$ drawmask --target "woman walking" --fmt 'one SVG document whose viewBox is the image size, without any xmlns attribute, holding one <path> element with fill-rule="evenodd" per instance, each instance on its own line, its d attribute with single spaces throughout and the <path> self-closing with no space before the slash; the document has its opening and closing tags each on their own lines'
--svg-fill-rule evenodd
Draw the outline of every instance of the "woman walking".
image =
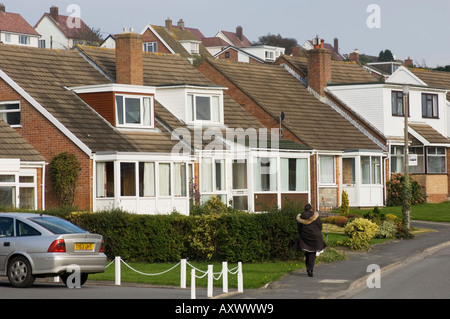
<svg viewBox="0 0 450 319">
<path fill-rule="evenodd" d="M 305 262 L 307 270 L 308 276 L 313 277 L 313 271 L 316 257 L 316 253 L 322 251 L 326 246 L 323 240 L 322 232 L 322 223 L 317 212 L 313 212 L 310 204 L 306 204 L 303 213 L 297 215 L 297 227 L 299 235 L 299 243 L 300 249 L 304 251 L 305 255 Z"/>
</svg>

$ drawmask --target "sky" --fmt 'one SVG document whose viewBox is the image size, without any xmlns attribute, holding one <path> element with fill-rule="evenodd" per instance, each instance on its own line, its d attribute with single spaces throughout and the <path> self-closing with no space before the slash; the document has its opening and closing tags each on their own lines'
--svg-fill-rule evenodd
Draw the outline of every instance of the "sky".
<svg viewBox="0 0 450 319">
<path fill-rule="evenodd" d="M 79 11 L 80 16 L 86 24 L 100 30 L 104 39 L 110 34 L 120 33 L 125 28 L 133 27 L 137 32 L 141 32 L 147 24 L 164 25 L 166 19 L 170 18 L 174 25 L 180 19 L 184 20 L 185 26 L 199 29 L 207 37 L 213 37 L 221 30 L 235 32 L 237 26 L 242 26 L 244 34 L 250 41 L 257 41 L 260 36 L 271 34 L 279 34 L 283 37 L 296 39 L 299 45 L 318 36 L 333 45 L 334 38 L 339 38 L 339 50 L 341 54 L 348 54 L 358 49 L 361 54 L 378 56 L 380 51 L 390 49 L 397 59 L 412 58 L 416 65 L 430 67 L 450 65 L 450 0 L 269 0 L 158 0 L 19 0 L 0 0 L 5 4 L 7 12 L 19 13 L 33 26 L 52 5 L 59 6 L 59 14 L 74 15 Z M 78 8 L 76 13 L 72 8 Z"/>
</svg>

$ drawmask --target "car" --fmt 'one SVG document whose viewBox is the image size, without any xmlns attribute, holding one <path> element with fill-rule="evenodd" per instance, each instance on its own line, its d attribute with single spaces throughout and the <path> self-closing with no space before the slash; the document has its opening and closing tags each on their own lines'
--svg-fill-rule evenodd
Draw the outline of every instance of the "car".
<svg viewBox="0 0 450 319">
<path fill-rule="evenodd" d="M 74 282 L 80 285 L 84 284 L 88 278 L 88 274 L 104 272 L 107 258 L 104 252 L 104 244 L 102 235 L 91 233 L 62 218 L 49 215 L 30 213 L 0 213 L 0 276 L 7 276 L 10 283 L 13 287 L 23 288 L 33 286 L 35 278 L 46 277 L 54 277 L 59 276 L 68 287 L 74 287 Z M 75 273 L 80 276 L 75 278 Z"/>
</svg>

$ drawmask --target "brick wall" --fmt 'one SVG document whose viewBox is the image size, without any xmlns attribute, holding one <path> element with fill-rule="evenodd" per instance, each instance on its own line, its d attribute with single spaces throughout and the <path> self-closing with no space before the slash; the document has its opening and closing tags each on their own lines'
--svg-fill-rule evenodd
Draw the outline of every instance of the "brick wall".
<svg viewBox="0 0 450 319">
<path fill-rule="evenodd" d="M 7 83 L 0 79 L 0 101 L 20 100 L 21 106 L 21 127 L 16 129 L 30 144 L 44 156 L 48 164 L 51 162 L 52 158 L 62 152 L 69 152 L 75 154 L 82 167 L 79 176 L 78 185 L 76 190 L 75 205 L 82 209 L 92 209 L 91 161 L 88 156 L 77 146 L 63 134 L 48 120 L 13 89 Z M 45 198 L 46 208 L 53 208 L 58 206 L 58 201 L 53 191 L 48 167 L 47 165 L 45 180 Z M 39 196 L 37 201 L 41 202 Z"/>
<path fill-rule="evenodd" d="M 324 88 L 326 87 L 326 83 L 331 81 L 331 51 L 323 48 L 319 48 L 308 51 L 308 86 L 321 95 L 324 96 Z"/>
<path fill-rule="evenodd" d="M 126 32 L 116 35 L 116 82 L 120 84 L 143 85 L 143 44 L 142 35 L 132 32 Z"/>
<path fill-rule="evenodd" d="M 167 47 L 156 37 L 154 33 L 147 28 L 143 35 L 143 41 L 144 43 L 149 42 L 157 42 L 157 45 L 158 53 L 171 53 Z"/>
</svg>

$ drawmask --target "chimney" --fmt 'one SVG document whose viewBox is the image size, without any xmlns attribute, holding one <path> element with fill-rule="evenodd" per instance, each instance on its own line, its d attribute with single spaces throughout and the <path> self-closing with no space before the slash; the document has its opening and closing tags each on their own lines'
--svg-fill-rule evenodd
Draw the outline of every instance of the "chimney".
<svg viewBox="0 0 450 319">
<path fill-rule="evenodd" d="M 136 33 L 125 29 L 122 33 L 116 35 L 116 83 L 120 84 L 139 85 L 143 86 L 143 44 L 142 35 Z"/>
<path fill-rule="evenodd" d="M 407 67 L 411 67 L 415 66 L 413 65 L 413 61 L 409 56 L 408 59 L 407 58 L 404 62 L 404 66 Z"/>
<path fill-rule="evenodd" d="M 359 50 L 355 48 L 353 52 L 349 54 L 349 60 L 353 62 L 359 63 Z"/>
<path fill-rule="evenodd" d="M 334 51 L 337 53 L 339 53 L 339 48 L 338 39 L 336 36 L 334 39 Z"/>
<path fill-rule="evenodd" d="M 183 20 L 184 19 L 180 19 L 177 24 L 178 27 L 183 30 L 185 29 L 185 24 Z"/>
<path fill-rule="evenodd" d="M 2 3 L 0 3 L 0 12 L 6 13 L 6 8 L 4 4 Z"/>
<path fill-rule="evenodd" d="M 237 26 L 239 27 L 236 27 L 236 37 L 241 41 L 243 41 L 243 28 L 241 26 Z"/>
<path fill-rule="evenodd" d="M 308 86 L 323 97 L 325 95 L 324 90 L 327 84 L 327 82 L 331 82 L 331 51 L 323 47 L 324 40 L 317 37 L 313 40 L 314 49 L 308 51 Z"/>
<path fill-rule="evenodd" d="M 59 8 L 55 6 L 51 6 L 53 7 L 50 7 L 50 16 L 56 21 L 60 20 L 59 19 Z"/>
<path fill-rule="evenodd" d="M 166 29 L 170 32 L 172 32 L 172 20 L 169 18 L 168 17 L 165 21 L 165 25 Z"/>
</svg>

